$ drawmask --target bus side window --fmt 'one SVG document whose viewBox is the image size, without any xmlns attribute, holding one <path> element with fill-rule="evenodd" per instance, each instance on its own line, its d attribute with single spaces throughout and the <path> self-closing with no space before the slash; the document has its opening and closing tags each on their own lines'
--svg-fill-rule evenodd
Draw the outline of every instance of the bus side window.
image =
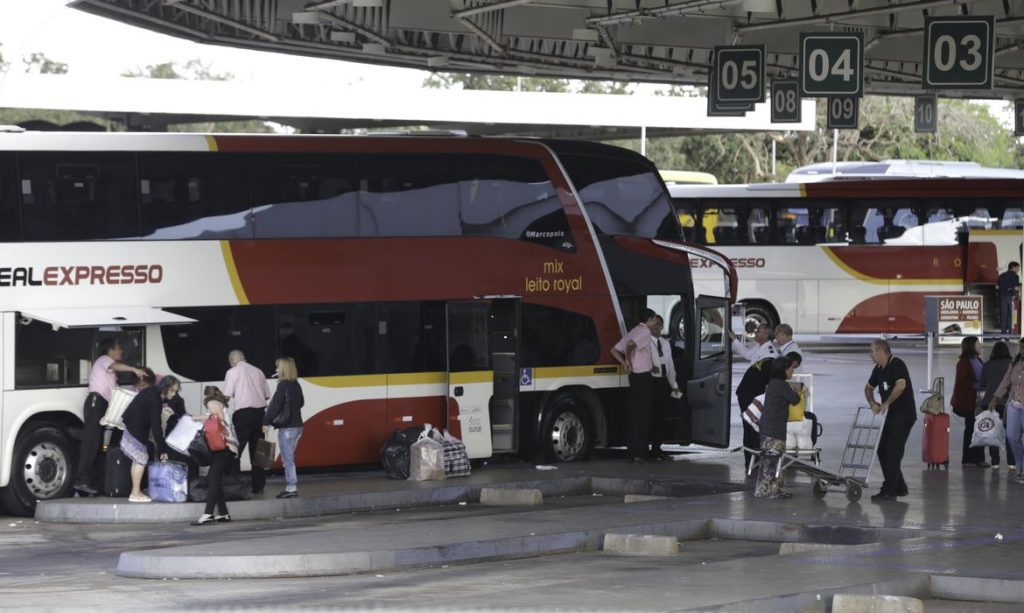
<svg viewBox="0 0 1024 613">
<path fill-rule="evenodd" d="M 540 162 L 529 158 L 493 155 L 462 155 L 459 159 L 459 200 L 461 228 L 463 236 L 489 236 L 523 240 L 566 251 L 575 251 L 575 245 L 564 210 L 555 190 Z"/>
<path fill-rule="evenodd" d="M 1024 228 L 1024 209 L 1018 208 L 1006 208 L 1000 220 L 1000 229 L 1019 229 Z"/>
<path fill-rule="evenodd" d="M 16 176 L 16 163 L 14 154 L 6 153 L 0 155 L 0 242 L 15 242 L 21 240 L 21 217 L 18 208 L 18 184 Z"/>
<path fill-rule="evenodd" d="M 359 236 L 461 236 L 456 183 L 456 157 L 452 155 L 420 154 L 367 154 L 359 158 L 358 167 L 360 184 L 359 199 Z"/>
<path fill-rule="evenodd" d="M 524 302 L 522 306 L 522 362 L 524 366 L 548 366 L 592 364 L 598 361 L 600 354 L 600 346 L 595 325 L 589 317 L 562 309 Z"/>
<path fill-rule="evenodd" d="M 22 184 L 22 218 L 25 240 L 32 241 L 62 240 L 82 240 L 116 238 L 137 238 L 139 234 L 137 197 L 134 183 L 135 169 L 133 155 L 128 153 L 31 152 L 18 154 Z"/>
<path fill-rule="evenodd" d="M 274 360 L 277 356 L 274 340 L 274 307 L 256 306 L 173 308 L 167 310 L 196 320 L 196 323 L 185 325 L 165 325 L 160 328 L 168 365 L 173 373 L 197 381 L 222 381 L 228 368 L 227 356 L 232 349 L 239 349 L 246 355 L 246 361 L 260 369 L 268 376 L 274 372 Z"/>
<path fill-rule="evenodd" d="M 281 306 L 278 312 L 278 354 L 295 359 L 301 376 L 338 376 L 372 374 L 384 371 L 377 364 L 376 340 L 378 333 L 376 306 L 371 303 L 350 303 L 344 304 L 305 305 Z"/>
<path fill-rule="evenodd" d="M 253 195 L 252 217 L 255 238 L 349 237 L 358 235 L 358 209 L 356 169 L 356 156 L 343 154 L 254 154 L 250 162 L 250 172 Z"/>
<path fill-rule="evenodd" d="M 252 238 L 247 160 L 240 154 L 208 153 L 138 153 L 139 188 L 142 198 L 142 213 L 143 238 L 156 240 L 191 239 Z"/>
</svg>

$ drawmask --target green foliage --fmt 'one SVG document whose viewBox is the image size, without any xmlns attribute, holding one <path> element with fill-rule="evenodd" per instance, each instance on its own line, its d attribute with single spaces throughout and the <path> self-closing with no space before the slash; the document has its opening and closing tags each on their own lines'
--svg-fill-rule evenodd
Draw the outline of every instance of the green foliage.
<svg viewBox="0 0 1024 613">
<path fill-rule="evenodd" d="M 49 74 L 66 74 L 68 71 L 68 64 L 53 60 L 47 57 L 44 53 L 37 52 L 30 54 L 27 58 L 23 58 L 26 73 Z"/>
<path fill-rule="evenodd" d="M 446 73 L 441 72 L 431 74 L 423 83 L 423 87 L 435 89 L 451 89 L 561 93 L 632 94 L 630 83 L 588 80 L 578 81 L 563 79 L 532 77 L 520 77 L 505 75 L 470 73 Z"/>
<path fill-rule="evenodd" d="M 219 73 L 213 72 L 212 67 L 197 58 L 188 61 L 181 67 L 177 62 L 171 61 L 153 65 L 149 65 L 144 68 L 136 68 L 123 72 L 121 76 L 137 78 L 172 79 L 205 80 L 226 81 L 234 79 L 234 75 L 229 72 Z"/>
</svg>

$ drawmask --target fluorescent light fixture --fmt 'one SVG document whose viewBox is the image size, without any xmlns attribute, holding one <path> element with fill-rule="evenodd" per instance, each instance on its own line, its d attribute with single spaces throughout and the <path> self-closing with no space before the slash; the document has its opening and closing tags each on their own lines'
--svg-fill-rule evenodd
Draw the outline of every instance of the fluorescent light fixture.
<svg viewBox="0 0 1024 613">
<path fill-rule="evenodd" d="M 330 40 L 333 42 L 350 44 L 354 44 L 356 41 L 356 35 L 354 32 L 342 31 L 332 31 L 330 34 Z"/>
<path fill-rule="evenodd" d="M 598 42 L 600 39 L 599 31 L 587 28 L 574 28 L 572 31 L 572 39 L 577 41 L 594 42 Z"/>
<path fill-rule="evenodd" d="M 316 25 L 320 23 L 320 13 L 316 11 L 305 11 L 301 12 L 296 12 L 292 13 L 291 19 L 294 24 L 301 25 Z"/>
<path fill-rule="evenodd" d="M 380 43 L 364 43 L 362 46 L 362 53 L 382 55 L 386 53 L 386 46 Z"/>
</svg>

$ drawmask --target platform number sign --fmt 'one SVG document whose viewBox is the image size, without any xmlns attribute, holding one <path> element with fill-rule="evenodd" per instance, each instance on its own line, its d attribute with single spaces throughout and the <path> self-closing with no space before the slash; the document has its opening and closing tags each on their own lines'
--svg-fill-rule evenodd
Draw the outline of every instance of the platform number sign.
<svg viewBox="0 0 1024 613">
<path fill-rule="evenodd" d="M 829 129 L 857 129 L 859 122 L 859 99 L 852 96 L 827 97 L 827 122 L 826 127 Z"/>
<path fill-rule="evenodd" d="M 953 88 L 958 89 L 992 89 L 994 65 L 994 18 L 990 16 L 967 17 L 926 17 L 924 22 L 923 87 L 927 89 Z"/>
<path fill-rule="evenodd" d="M 742 117 L 747 113 L 753 111 L 755 107 L 756 102 L 744 103 L 724 103 L 718 100 L 717 91 L 717 80 L 715 77 L 715 70 L 711 70 L 708 75 L 709 79 L 708 83 L 707 112 L 707 117 Z"/>
<path fill-rule="evenodd" d="M 937 97 L 933 95 L 915 96 L 914 131 L 920 133 L 935 133 L 937 130 Z"/>
<path fill-rule="evenodd" d="M 747 104 L 765 101 L 765 46 L 744 46 L 742 47 L 716 47 L 713 65 L 714 77 L 717 86 L 714 92 L 715 104 Z"/>
<path fill-rule="evenodd" d="M 801 119 L 801 100 L 799 92 L 799 80 L 774 80 L 771 85 L 771 123 L 799 123 Z"/>
<path fill-rule="evenodd" d="M 800 94 L 809 97 L 849 96 L 861 97 L 863 93 L 863 39 L 860 33 L 800 33 Z"/>
<path fill-rule="evenodd" d="M 1014 101 L 1014 134 L 1017 136 L 1024 136 L 1024 99 L 1018 99 Z"/>
</svg>

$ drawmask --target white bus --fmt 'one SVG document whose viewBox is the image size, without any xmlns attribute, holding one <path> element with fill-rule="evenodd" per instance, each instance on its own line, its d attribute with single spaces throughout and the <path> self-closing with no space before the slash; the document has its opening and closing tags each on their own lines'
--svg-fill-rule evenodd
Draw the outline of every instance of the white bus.
<svg viewBox="0 0 1024 613">
<path fill-rule="evenodd" d="M 759 324 L 790 323 L 797 333 L 924 333 L 924 295 L 975 293 L 986 296 L 986 329 L 998 329 L 995 285 L 998 275 L 1012 261 L 1021 261 L 1021 242 L 1024 223 L 1024 179 L 925 178 L 889 178 L 855 176 L 801 183 L 669 187 L 687 240 L 708 244 L 730 258 L 739 275 L 738 302 L 746 307 L 748 334 Z M 705 279 L 701 262 L 693 262 L 696 290 L 714 285 L 713 277 Z"/>
<path fill-rule="evenodd" d="M 75 470 L 90 363 L 104 337 L 119 337 L 128 362 L 180 377 L 187 410 L 198 412 L 202 387 L 223 384 L 229 350 L 239 349 L 269 376 L 278 355 L 295 358 L 306 400 L 304 436 L 296 458 L 301 468 L 378 462 L 380 448 L 394 430 L 430 422 L 464 440 L 471 459 L 512 452 L 563 462 L 584 459 L 591 448 L 619 445 L 624 439 L 626 379 L 608 351 L 649 301 L 673 302 L 689 326 L 681 331 L 686 350 L 675 356 L 694 411 L 671 422 L 666 440 L 727 446 L 729 434 L 729 356 L 723 337 L 697 339 L 701 321 L 727 321 L 728 301 L 720 282 L 713 296 L 694 295 L 689 258 L 712 257 L 729 271 L 727 260 L 700 247 L 683 245 L 667 193 L 648 159 L 605 145 L 559 141 L 424 137 L 210 136 L 183 134 L 0 133 L 0 500 L 11 513 L 30 514 L 37 500 L 69 495 Z"/>
</svg>

